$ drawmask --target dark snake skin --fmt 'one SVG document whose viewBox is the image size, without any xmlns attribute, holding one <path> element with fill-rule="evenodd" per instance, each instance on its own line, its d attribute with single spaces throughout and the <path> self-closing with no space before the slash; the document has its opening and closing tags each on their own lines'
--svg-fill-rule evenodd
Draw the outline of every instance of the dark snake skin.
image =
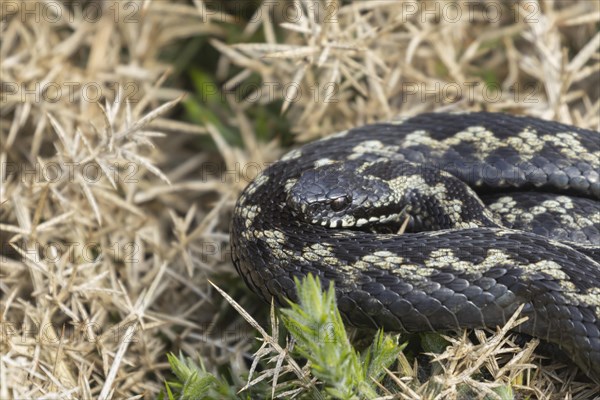
<svg viewBox="0 0 600 400">
<path fill-rule="evenodd" d="M 355 128 L 306 145 L 287 154 L 260 174 L 242 193 L 235 208 L 231 226 L 232 259 L 238 271 L 250 288 L 269 302 L 273 297 L 282 306 L 285 298 L 296 299 L 294 278 L 314 273 L 327 285 L 334 281 L 340 312 L 350 324 L 361 327 L 380 327 L 392 331 L 435 331 L 502 326 L 520 305 L 524 305 L 522 314 L 530 319 L 516 329 L 559 346 L 591 380 L 600 381 L 600 133 L 540 119 L 482 112 L 457 114 L 437 113 Z M 407 217 L 409 222 L 406 233 L 398 234 L 397 230 Z"/>
</svg>

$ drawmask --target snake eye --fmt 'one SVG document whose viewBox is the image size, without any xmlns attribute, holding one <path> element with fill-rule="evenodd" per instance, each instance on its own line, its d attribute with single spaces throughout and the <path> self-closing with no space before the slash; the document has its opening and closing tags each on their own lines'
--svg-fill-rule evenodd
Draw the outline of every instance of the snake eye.
<svg viewBox="0 0 600 400">
<path fill-rule="evenodd" d="M 330 206 L 333 211 L 340 211 L 344 209 L 349 205 L 351 201 L 350 197 L 346 196 L 342 196 L 335 199 L 331 202 Z"/>
</svg>

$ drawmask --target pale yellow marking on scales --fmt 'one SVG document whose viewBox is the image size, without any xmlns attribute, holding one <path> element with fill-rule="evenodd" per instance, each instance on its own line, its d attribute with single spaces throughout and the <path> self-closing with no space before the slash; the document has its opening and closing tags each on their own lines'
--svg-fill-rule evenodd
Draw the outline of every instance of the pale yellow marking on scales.
<svg viewBox="0 0 600 400">
<path fill-rule="evenodd" d="M 254 180 L 248 188 L 247 192 L 246 190 L 247 195 L 253 195 L 256 191 L 258 189 L 269 181 L 269 176 L 262 174 L 261 174 Z"/>
<path fill-rule="evenodd" d="M 320 142 L 324 142 L 335 138 L 343 138 L 348 134 L 349 130 L 343 130 L 336 133 L 330 135 L 319 140 Z"/>
<path fill-rule="evenodd" d="M 281 157 L 281 160 L 284 161 L 288 161 L 296 159 L 301 157 L 302 155 L 302 151 L 299 149 L 295 149 L 290 151 Z"/>
<path fill-rule="evenodd" d="M 559 149 L 560 153 L 569 158 L 585 161 L 590 163 L 595 169 L 600 168 L 600 151 L 590 152 L 584 147 L 573 132 L 565 132 L 561 133 L 558 133 L 554 135 L 545 135 L 541 138 L 547 142 L 551 143 Z"/>
<path fill-rule="evenodd" d="M 419 188 L 425 193 L 437 199 L 441 207 L 443 207 L 444 211 L 450 218 L 455 227 L 466 228 L 473 228 L 478 226 L 477 221 L 461 221 L 461 217 L 463 202 L 458 199 L 447 199 L 447 187 L 441 182 L 433 186 L 428 184 L 421 175 L 412 175 L 408 176 L 403 176 L 390 180 L 388 184 L 395 195 L 393 200 L 397 201 L 401 200 L 402 194 L 413 188 Z M 494 214 L 482 205 L 485 217 L 491 220 L 496 220 Z M 466 191 L 476 198 L 476 193 L 466 186 Z M 444 175 L 450 175 L 446 173 L 441 173 Z"/>
<path fill-rule="evenodd" d="M 481 160 L 485 159 L 489 154 L 501 148 L 509 147 L 515 150 L 523 160 L 529 161 L 541 151 L 546 143 L 552 143 L 565 156 L 572 159 L 580 159 L 589 163 L 595 167 L 600 167 L 600 151 L 590 152 L 584 147 L 573 132 L 565 132 L 554 135 L 544 135 L 540 136 L 536 130 L 528 128 L 505 140 L 496 137 L 494 133 L 480 126 L 473 126 L 441 141 L 431 138 L 427 131 L 419 130 L 407 135 L 402 147 L 407 148 L 423 145 L 430 147 L 435 150 L 440 150 L 444 151 L 463 142 L 471 143 L 477 151 L 474 152 L 474 156 Z"/>
<path fill-rule="evenodd" d="M 244 218 L 245 226 L 246 228 L 250 228 L 254 222 L 254 220 L 261 210 L 260 206 L 256 204 L 252 204 L 254 205 L 240 207 L 240 215 Z"/>
<path fill-rule="evenodd" d="M 596 318 L 600 319 L 600 288 L 588 288 L 584 294 L 570 293 L 566 293 L 564 297 L 570 298 L 576 304 L 580 303 L 584 303 L 590 306 L 594 311 Z"/>
</svg>

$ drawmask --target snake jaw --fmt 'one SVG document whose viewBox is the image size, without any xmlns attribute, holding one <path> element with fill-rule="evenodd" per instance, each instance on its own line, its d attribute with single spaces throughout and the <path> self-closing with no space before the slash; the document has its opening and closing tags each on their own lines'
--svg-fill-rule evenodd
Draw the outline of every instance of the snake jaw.
<svg viewBox="0 0 600 400">
<path fill-rule="evenodd" d="M 310 222 L 315 225 L 319 225 L 334 229 L 341 228 L 351 228 L 355 227 L 358 228 L 375 225 L 386 224 L 392 222 L 399 222 L 404 215 L 404 213 L 397 213 L 388 215 L 374 216 L 367 218 L 357 218 L 347 215 L 342 218 L 338 218 L 329 220 L 325 219 L 312 219 Z"/>
<path fill-rule="evenodd" d="M 333 229 L 342 228 L 351 228 L 355 227 L 358 228 L 375 225 L 386 224 L 392 222 L 399 222 L 404 215 L 404 212 L 385 215 L 373 216 L 366 218 L 356 218 L 351 215 L 345 215 L 340 218 L 333 218 L 329 219 L 323 218 L 314 218 L 309 222 L 314 225 L 319 225 Z"/>
<path fill-rule="evenodd" d="M 329 220 L 325 218 L 319 219 L 316 218 L 311 220 L 310 223 L 314 225 L 319 225 L 330 228 L 334 229 L 339 228 L 348 228 L 356 226 L 359 226 L 355 218 L 351 216 L 345 216 L 342 218 L 333 218 Z"/>
</svg>

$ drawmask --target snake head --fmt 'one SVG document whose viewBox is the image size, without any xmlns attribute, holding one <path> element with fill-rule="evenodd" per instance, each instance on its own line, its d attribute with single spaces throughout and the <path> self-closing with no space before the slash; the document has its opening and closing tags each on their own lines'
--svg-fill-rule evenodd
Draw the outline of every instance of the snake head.
<svg viewBox="0 0 600 400">
<path fill-rule="evenodd" d="M 394 198 L 394 194 L 386 182 L 374 176 L 364 176 L 357 172 L 359 166 L 352 163 L 333 163 L 304 171 L 288 191 L 287 203 L 293 214 L 312 224 L 320 225 L 332 228 L 366 227 L 398 220 L 402 214 Z"/>
</svg>

